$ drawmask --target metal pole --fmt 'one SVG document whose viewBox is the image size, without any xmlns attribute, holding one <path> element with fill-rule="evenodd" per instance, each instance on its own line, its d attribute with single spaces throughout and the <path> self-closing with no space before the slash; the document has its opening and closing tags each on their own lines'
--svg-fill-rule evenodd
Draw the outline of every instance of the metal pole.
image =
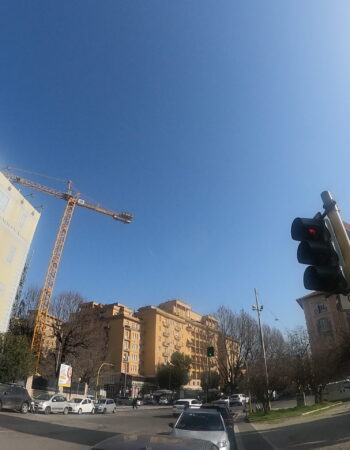
<svg viewBox="0 0 350 450">
<path fill-rule="evenodd" d="M 266 354 L 264 341 L 262 324 L 261 322 L 260 311 L 261 313 L 263 307 L 259 305 L 259 302 L 257 290 L 254 288 L 255 297 L 256 301 L 256 307 L 252 309 L 257 311 L 259 328 L 260 334 L 261 344 L 264 362 L 265 374 L 266 383 L 266 387 L 267 393 L 266 391 L 268 406 L 270 410 L 269 388 L 269 380 L 267 367 Z"/>
<path fill-rule="evenodd" d="M 339 209 L 334 199 L 329 191 L 324 191 L 320 194 L 324 204 L 323 206 L 326 212 L 328 218 L 331 223 L 336 239 L 339 245 L 344 264 L 342 263 L 344 274 L 349 287 L 350 285 L 350 241 L 339 212 Z"/>
</svg>

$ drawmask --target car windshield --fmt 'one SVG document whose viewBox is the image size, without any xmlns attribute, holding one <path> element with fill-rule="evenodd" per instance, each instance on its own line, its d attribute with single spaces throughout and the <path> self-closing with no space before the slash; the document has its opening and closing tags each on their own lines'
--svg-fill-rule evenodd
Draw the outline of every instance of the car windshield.
<svg viewBox="0 0 350 450">
<path fill-rule="evenodd" d="M 203 431 L 223 431 L 224 427 L 220 415 L 215 414 L 199 413 L 184 413 L 181 417 L 175 427 L 182 430 Z"/>
<path fill-rule="evenodd" d="M 181 405 L 185 406 L 189 404 L 189 402 L 187 401 L 177 401 L 175 404 L 175 406 Z"/>
<path fill-rule="evenodd" d="M 76 398 L 71 400 L 70 399 L 70 403 L 82 403 L 80 402 L 84 399 L 79 398 Z"/>
<path fill-rule="evenodd" d="M 46 394 L 42 394 L 38 396 L 34 399 L 39 400 L 50 400 L 51 396 L 52 395 Z"/>
<path fill-rule="evenodd" d="M 98 400 L 97 403 L 98 404 L 105 404 L 106 402 L 106 400 L 100 399 L 102 400 Z"/>
</svg>

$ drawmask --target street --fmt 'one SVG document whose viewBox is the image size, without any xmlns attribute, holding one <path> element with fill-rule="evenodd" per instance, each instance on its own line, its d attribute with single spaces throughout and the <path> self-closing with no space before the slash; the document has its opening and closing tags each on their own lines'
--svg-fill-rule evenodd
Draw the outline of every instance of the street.
<svg viewBox="0 0 350 450">
<path fill-rule="evenodd" d="M 171 413 L 171 407 L 158 408 L 144 407 L 136 410 L 127 407 L 119 408 L 117 414 L 99 414 L 93 415 L 89 414 L 77 415 L 70 414 L 66 416 L 59 414 L 46 415 L 42 414 L 28 414 L 24 415 L 8 411 L 0 413 L 0 450 L 17 450 L 23 448 L 30 450 L 46 449 L 53 450 L 85 450 L 102 440 L 121 433 L 167 434 L 171 431 L 167 423 L 175 421 Z"/>
<path fill-rule="evenodd" d="M 120 434 L 138 433 L 143 434 L 168 434 L 170 430 L 168 424 L 175 421 L 170 408 L 166 406 L 162 408 L 149 406 L 144 406 L 134 411 L 129 407 L 119 407 L 117 414 L 97 415 L 86 414 L 65 416 L 61 414 L 50 415 L 36 414 L 29 414 L 23 415 L 15 412 L 5 411 L 0 412 L 0 434 L 1 450 L 17 450 L 23 448 L 30 450 L 46 449 L 51 450 L 86 450 L 95 444 L 107 438 Z M 293 418 L 275 423 L 247 423 L 241 407 L 235 408 L 235 431 L 238 450 L 254 450 L 299 449 L 303 450 L 337 448 L 350 448 L 350 403 L 345 403 L 340 406 L 317 414 Z"/>
<path fill-rule="evenodd" d="M 350 449 L 350 430 L 349 426 L 350 414 L 350 403 L 345 403 L 340 406 L 314 414 L 292 418 L 276 423 L 255 423 L 253 424 L 245 422 L 242 412 L 236 419 L 236 438 L 239 450 L 251 450 L 255 449 L 264 450 L 287 449 L 309 450 L 314 449 L 334 449 L 339 448 L 346 449 Z"/>
</svg>

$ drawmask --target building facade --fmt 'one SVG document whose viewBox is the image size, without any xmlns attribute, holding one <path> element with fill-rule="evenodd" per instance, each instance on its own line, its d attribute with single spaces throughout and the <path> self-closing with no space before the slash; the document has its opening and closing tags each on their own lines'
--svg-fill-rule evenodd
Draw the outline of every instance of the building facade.
<svg viewBox="0 0 350 450">
<path fill-rule="evenodd" d="M 221 348 L 217 319 L 210 315 L 201 315 L 193 311 L 191 306 L 176 298 L 163 303 L 157 306 L 146 306 L 139 309 L 135 314 L 131 308 L 120 303 L 102 304 L 96 302 L 84 303 L 78 313 L 86 320 L 87 314 L 96 321 L 96 326 L 105 330 L 106 343 L 104 352 L 101 344 L 101 364 L 105 362 L 112 365 L 109 374 L 113 372 L 115 376 L 104 377 L 105 384 L 114 384 L 118 386 L 116 394 L 136 395 L 150 380 L 155 379 L 158 365 L 170 363 L 171 355 L 177 351 L 190 356 L 192 361 L 189 384 L 184 388 L 191 389 L 201 389 L 201 373 L 208 371 L 210 363 L 210 370 L 217 370 L 217 358 L 207 358 L 207 346 L 213 346 L 219 353 Z"/>
<path fill-rule="evenodd" d="M 0 247 L 1 251 L 0 264 L 0 332 L 6 332 L 8 327 L 11 312 L 14 301 L 30 246 L 40 217 L 40 214 L 28 201 L 8 180 L 0 171 Z"/>
<path fill-rule="evenodd" d="M 340 340 L 343 334 L 350 331 L 350 310 L 343 310 L 344 300 L 343 296 L 337 295 L 327 296 L 321 292 L 314 292 L 296 300 L 304 312 L 312 353 L 316 353 L 321 351 L 326 348 L 334 347 Z"/>
</svg>

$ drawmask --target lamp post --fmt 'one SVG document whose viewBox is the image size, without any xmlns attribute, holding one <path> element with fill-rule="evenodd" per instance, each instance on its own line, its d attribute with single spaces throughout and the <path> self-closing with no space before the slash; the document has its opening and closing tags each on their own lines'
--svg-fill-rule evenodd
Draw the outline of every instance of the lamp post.
<svg viewBox="0 0 350 450">
<path fill-rule="evenodd" d="M 97 374 L 96 383 L 96 387 L 95 400 L 97 400 L 97 389 L 99 385 L 99 380 L 100 372 L 103 366 L 106 365 L 110 366 L 114 366 L 114 364 L 104 362 L 104 363 L 101 364 L 98 370 Z"/>
</svg>

